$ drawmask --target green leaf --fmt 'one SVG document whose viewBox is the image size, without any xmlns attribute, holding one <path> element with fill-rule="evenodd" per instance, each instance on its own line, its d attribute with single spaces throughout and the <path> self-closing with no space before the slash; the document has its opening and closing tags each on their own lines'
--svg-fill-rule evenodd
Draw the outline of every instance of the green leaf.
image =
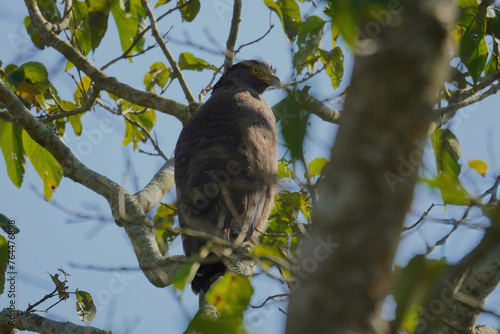
<svg viewBox="0 0 500 334">
<path fill-rule="evenodd" d="M 329 1 L 324 13 L 332 19 L 332 40 L 334 47 L 336 44 L 336 40 L 340 32 L 347 43 L 350 47 L 354 47 L 355 42 L 358 38 L 358 22 L 360 21 L 361 3 L 352 1 Z"/>
<path fill-rule="evenodd" d="M 53 23 L 57 23 L 61 21 L 61 15 L 58 9 L 56 0 L 38 0 L 37 3 L 41 13 L 44 18 L 49 22 Z M 24 23 L 28 33 L 30 36 L 32 41 L 38 49 L 43 49 L 45 45 L 42 40 L 41 36 L 31 22 L 30 17 L 24 17 Z"/>
<path fill-rule="evenodd" d="M 166 84 L 167 84 L 170 77 L 171 71 L 170 69 L 166 69 L 161 71 L 155 75 L 155 83 L 162 88 L 164 88 Z"/>
<path fill-rule="evenodd" d="M 91 83 L 92 83 L 91 79 L 87 76 L 84 76 L 81 81 L 77 84 L 76 90 L 73 96 L 76 102 L 82 105 L 85 103 L 85 99 L 87 98 L 87 92 L 89 91 Z"/>
<path fill-rule="evenodd" d="M 90 27 L 91 44 L 92 50 L 95 50 L 99 45 L 107 30 L 109 14 L 111 6 L 114 1 L 112 0 L 86 0 L 88 13 L 89 29 Z"/>
<path fill-rule="evenodd" d="M 264 4 L 271 10 L 275 12 L 279 17 L 283 27 L 284 31 L 286 32 L 284 20 L 282 11 L 281 10 L 280 6 L 279 6 L 272 0 L 263 0 Z M 296 36 L 294 35 L 291 37 L 293 38 Z M 291 39 L 290 36 L 289 39 Z"/>
<path fill-rule="evenodd" d="M 71 124 L 75 134 L 77 137 L 80 136 L 83 130 L 83 127 L 81 122 L 81 118 L 82 114 L 76 114 L 78 115 L 73 115 L 68 117 L 67 119 L 70 123 Z"/>
<path fill-rule="evenodd" d="M 495 37 L 500 39 L 500 12 L 497 11 L 499 10 L 495 10 L 495 16 L 493 17 L 488 17 L 487 20 L 487 31 L 492 33 L 491 34 Z"/>
<path fill-rule="evenodd" d="M 60 11 L 58 9 L 56 0 L 37 0 L 37 3 L 41 13 L 43 17 L 47 20 L 52 23 L 56 23 L 60 21 L 62 19 Z"/>
<path fill-rule="evenodd" d="M 310 214 L 311 206 L 309 197 L 306 192 L 301 193 L 297 192 L 283 191 L 278 193 L 274 197 L 274 205 L 271 212 L 268 227 L 264 234 L 260 235 L 260 241 L 262 245 L 267 245 L 272 247 L 274 251 L 274 256 L 286 259 L 291 255 L 298 255 L 299 245 L 299 238 L 297 232 L 303 228 L 297 222 L 300 211 L 304 210 L 306 219 L 310 219 Z M 257 251 L 264 252 L 264 249 L 257 249 Z M 269 267 L 273 266 L 273 263 L 268 263 Z M 284 237 L 276 237 L 273 235 L 279 235 Z M 281 274 L 289 275 L 285 271 Z M 291 237 L 291 242 L 288 238 Z"/>
<path fill-rule="evenodd" d="M 306 198 L 307 194 L 303 193 L 287 191 L 283 191 L 276 194 L 274 198 L 274 205 L 270 216 L 278 215 L 281 221 L 286 225 L 282 225 L 279 230 L 275 230 L 274 233 L 281 234 L 289 234 L 294 232 L 286 226 L 297 222 L 299 210 L 303 213 L 308 221 L 310 219 L 309 214 L 311 207 L 310 201 Z"/>
<path fill-rule="evenodd" d="M 287 178 L 294 178 L 294 174 L 292 170 L 289 168 L 288 163 L 284 162 L 280 162 L 278 165 L 278 170 L 277 175 L 278 179 Z"/>
<path fill-rule="evenodd" d="M 276 252 L 276 249 L 268 245 L 262 244 L 255 244 L 252 250 L 252 254 L 260 258 L 267 257 L 275 257 L 279 258 L 281 257 L 279 253 L 280 252 Z"/>
<path fill-rule="evenodd" d="M 299 103 L 295 97 L 297 93 L 306 91 L 311 87 L 305 86 L 302 91 L 288 90 L 287 92 L 287 96 L 273 107 L 277 120 L 281 120 L 281 132 L 285 141 L 285 144 L 289 150 L 292 160 L 296 161 L 298 160 L 303 161 L 303 143 L 309 123 L 309 119 L 310 113 L 308 111 L 311 107 L 311 105 L 307 103 Z"/>
<path fill-rule="evenodd" d="M 125 146 L 132 142 L 134 145 L 134 150 L 138 148 L 138 142 L 146 142 L 148 138 L 146 134 L 142 129 L 135 125 L 125 120 L 125 135 L 123 143 L 124 147 Z M 147 111 L 139 113 L 131 113 L 127 115 L 128 118 L 138 123 L 148 131 L 152 129 L 156 119 L 155 111 L 149 108 Z M 144 108 L 130 103 L 126 101 L 122 101 L 122 108 L 125 110 L 140 111 L 144 109 Z"/>
<path fill-rule="evenodd" d="M 338 38 L 339 37 L 341 33 L 339 28 L 336 24 L 332 23 L 331 26 L 332 44 L 333 47 L 335 47 L 337 46 L 337 42 Z"/>
<path fill-rule="evenodd" d="M 500 69 L 500 57 L 499 57 L 494 53 L 492 52 L 490 56 L 490 58 L 485 67 L 484 70 L 485 75 L 489 76 L 490 75 L 497 70 Z"/>
<path fill-rule="evenodd" d="M 130 48 L 133 42 L 140 32 L 141 33 L 146 27 L 146 15 L 145 10 L 142 6 L 140 0 L 129 0 L 125 2 L 119 1 L 114 1 L 111 7 L 111 11 L 117 27 L 120 38 L 121 45 L 124 52 Z M 128 54 L 131 55 L 134 51 L 139 52 L 143 51 L 145 38 L 144 35 Z"/>
<path fill-rule="evenodd" d="M 290 41 L 293 41 L 297 35 L 300 29 L 302 22 L 300 13 L 300 9 L 298 5 L 295 0 L 278 0 L 275 2 L 271 0 L 264 0 L 265 5 L 270 9 L 278 14 L 283 27 L 285 33 Z"/>
<path fill-rule="evenodd" d="M 144 83 L 146 90 L 150 91 L 154 89 L 155 85 L 157 85 L 162 88 L 167 84 L 171 74 L 172 70 L 166 66 L 163 62 L 155 62 L 150 66 L 150 70 L 146 74 L 144 78 Z"/>
<path fill-rule="evenodd" d="M 468 69 L 470 75 L 476 83 L 484 69 L 488 56 L 488 48 L 485 40 L 486 30 L 486 10 L 478 11 L 475 7 L 464 12 L 457 23 L 460 31 L 459 49 L 460 57 Z"/>
<path fill-rule="evenodd" d="M 49 273 L 49 275 L 51 278 L 54 284 L 57 289 L 58 293 L 58 297 L 63 300 L 69 298 L 69 293 L 65 290 L 67 290 L 66 281 L 61 281 L 59 278 L 59 274 L 55 274 L 53 275 Z"/>
<path fill-rule="evenodd" d="M 449 178 L 442 174 L 440 174 L 434 179 L 424 179 L 423 181 L 427 183 L 429 186 L 440 189 L 443 201 L 445 204 L 456 205 L 460 206 L 463 205 L 469 205 L 471 201 L 469 195 L 462 185 L 458 179 Z"/>
<path fill-rule="evenodd" d="M 75 294 L 77 298 L 76 307 L 78 316 L 82 322 L 88 322 L 92 321 L 95 317 L 97 311 L 92 296 L 88 292 L 77 290 Z"/>
<path fill-rule="evenodd" d="M 328 161 L 326 158 L 322 157 L 318 157 L 313 160 L 308 164 L 308 168 L 310 177 L 313 177 L 321 174 L 322 170 Z"/>
<path fill-rule="evenodd" d="M 5 233 L 10 234 L 16 234 L 20 232 L 19 228 L 16 226 L 14 221 L 10 219 L 6 216 L 5 215 L 0 213 L 0 227 Z"/>
<path fill-rule="evenodd" d="M 168 251 L 171 243 L 176 239 L 179 234 L 172 231 L 171 228 L 173 226 L 175 219 L 177 215 L 177 208 L 175 204 L 170 204 L 166 205 L 162 203 L 159 207 L 153 219 L 153 224 L 156 229 L 156 240 L 159 248 L 164 256 Z"/>
<path fill-rule="evenodd" d="M 425 180 L 430 186 L 440 188 L 444 203 L 455 205 L 468 205 L 470 201 L 468 194 L 459 181 L 459 176 L 461 172 L 461 166 L 458 161 L 461 156 L 461 150 L 458 140 L 451 130 L 439 128 L 435 130 L 431 137 L 432 146 L 435 154 L 438 176 L 433 180 Z"/>
<path fill-rule="evenodd" d="M 426 259 L 424 255 L 418 255 L 411 259 L 407 266 L 403 268 L 397 267 L 395 271 L 396 277 L 396 283 L 394 291 L 394 296 L 397 302 L 396 313 L 396 317 L 395 321 L 398 329 L 400 324 L 403 324 L 408 331 L 412 333 L 417 323 L 416 320 L 422 309 L 421 304 L 426 301 L 429 294 L 439 280 L 447 266 L 445 259 L 437 260 L 432 260 Z M 450 294 L 454 293 L 451 290 Z"/>
<path fill-rule="evenodd" d="M 68 273 L 61 267 L 62 268 L 58 268 L 58 271 L 62 273 L 64 275 L 66 276 L 64 277 L 70 276 L 72 276 Z"/>
<path fill-rule="evenodd" d="M 6 238 L 2 235 L 0 235 L 0 295 L 4 292 L 5 280 L 6 282 L 5 273 L 7 268 L 9 257 L 9 251 L 8 242 Z"/>
<path fill-rule="evenodd" d="M 188 280 L 194 273 L 192 273 L 193 263 L 189 263 L 184 265 L 183 265 L 175 275 L 172 280 L 174 289 L 183 291 L 188 282 Z"/>
<path fill-rule="evenodd" d="M 8 176 L 15 186 L 19 188 L 23 181 L 24 174 L 26 170 L 26 163 L 25 158 L 26 154 L 23 147 L 22 140 L 22 128 L 19 127 L 9 122 L 0 119 L 0 145 L 6 164 Z"/>
<path fill-rule="evenodd" d="M 457 138 L 451 130 L 438 128 L 434 132 L 431 136 L 432 145 L 435 155 L 438 173 L 446 176 L 450 178 L 457 179 L 461 171 L 461 166 L 458 161 L 461 156 L 461 149 Z"/>
<path fill-rule="evenodd" d="M 43 64 L 38 62 L 31 61 L 25 63 L 12 72 L 6 77 L 9 83 L 13 86 L 18 87 L 24 84 L 29 83 L 33 85 L 40 90 L 44 90 L 48 88 L 50 84 L 48 77 L 48 72 L 46 68 Z"/>
<path fill-rule="evenodd" d="M 35 169 L 43 181 L 44 185 L 44 190 L 45 200 L 49 201 L 52 196 L 52 194 L 58 186 L 62 176 L 62 170 L 61 166 L 53 156 L 48 151 L 33 140 L 26 131 L 22 131 L 22 137 L 23 145 L 27 155 Z"/>
<path fill-rule="evenodd" d="M 334 89 L 338 88 L 342 80 L 344 72 L 344 56 L 341 47 L 336 47 L 329 52 L 323 50 L 319 50 L 320 52 L 320 59 L 325 66 L 325 71 L 330 77 L 332 86 Z"/>
<path fill-rule="evenodd" d="M 188 70 L 203 71 L 204 69 L 208 69 L 217 70 L 216 66 L 211 65 L 203 59 L 197 58 L 195 56 L 188 52 L 184 52 L 180 54 L 178 64 L 180 69 L 183 70 L 187 69 Z"/>
<path fill-rule="evenodd" d="M 230 273 L 226 273 L 224 277 L 216 281 L 209 290 L 206 296 L 206 300 L 217 308 L 219 316 L 215 321 L 209 317 L 203 316 L 203 312 L 198 312 L 188 326 L 187 332 L 206 333 L 225 333 L 244 334 L 248 333 L 244 330 L 243 313 L 248 306 L 251 297 L 253 293 L 253 288 L 248 277 L 240 276 L 236 276 Z"/>
<path fill-rule="evenodd" d="M 30 36 L 31 40 L 36 47 L 42 50 L 46 47 L 39 32 L 31 22 L 31 18 L 28 16 L 26 17 L 25 17 L 23 21 L 28 34 Z"/>
<path fill-rule="evenodd" d="M 466 10 L 472 8 L 478 8 L 479 4 L 477 0 L 458 0 L 456 4 L 464 10 Z"/>
<path fill-rule="evenodd" d="M 280 8 L 283 16 L 283 24 L 285 32 L 290 40 L 293 40 L 301 28 L 302 22 L 301 18 L 300 9 L 296 1 L 294 0 L 277 0 L 276 3 Z"/>
<path fill-rule="evenodd" d="M 235 275 L 231 273 L 227 273 L 211 287 L 206 296 L 206 300 L 217 308 L 218 311 L 221 318 L 229 318 L 242 317 L 244 312 L 247 308 L 254 290 L 250 282 L 249 277 Z"/>
<path fill-rule="evenodd" d="M 189 22 L 193 21 L 199 12 L 201 7 L 201 4 L 199 0 L 192 0 L 189 4 L 179 9 L 183 21 L 187 21 Z M 184 4 L 188 1 L 186 0 L 179 0 L 178 3 L 179 6 Z"/>
<path fill-rule="evenodd" d="M 481 175 L 484 176 L 486 175 L 488 170 L 488 166 L 484 161 L 480 160 L 470 160 L 468 164 L 470 168 L 476 171 Z"/>
<path fill-rule="evenodd" d="M 304 66 L 308 63 L 308 58 L 316 56 L 320 47 L 323 36 L 323 29 L 325 24 L 324 20 L 317 16 L 313 15 L 308 17 L 305 22 L 301 26 L 299 33 L 298 31 L 297 41 L 298 51 L 294 55 L 294 65 L 299 73 Z"/>
<path fill-rule="evenodd" d="M 91 51 L 92 47 L 92 40 L 90 26 L 88 17 L 89 17 L 87 5 L 84 1 L 77 1 L 73 3 L 74 15 L 72 15 L 70 20 L 69 27 L 71 34 L 71 44 L 80 50 L 81 53 L 85 56 Z M 73 65 L 68 59 L 68 62 L 65 69 L 66 71 L 73 67 Z"/>
<path fill-rule="evenodd" d="M 155 8 L 159 8 L 158 7 L 168 3 L 172 0 L 161 0 L 157 1 L 157 2 L 155 6 Z"/>
</svg>

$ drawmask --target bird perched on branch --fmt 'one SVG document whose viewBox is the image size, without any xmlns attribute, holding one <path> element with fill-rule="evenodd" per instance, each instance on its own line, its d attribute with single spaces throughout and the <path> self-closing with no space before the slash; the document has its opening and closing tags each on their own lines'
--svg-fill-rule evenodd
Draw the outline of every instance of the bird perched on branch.
<svg viewBox="0 0 500 334">
<path fill-rule="evenodd" d="M 251 239 L 256 229 L 262 230 L 266 228 L 268 216 L 273 204 L 274 187 L 277 170 L 277 137 L 276 122 L 271 108 L 263 98 L 262 93 L 271 86 L 281 86 L 281 80 L 275 75 L 275 71 L 267 63 L 257 60 L 245 60 L 228 68 L 213 88 L 211 96 L 185 125 L 179 137 L 175 150 L 175 176 L 179 222 L 181 227 L 194 231 L 203 232 L 204 238 L 187 233 L 182 236 L 183 246 L 186 256 L 196 255 L 209 240 L 206 235 L 222 238 L 232 243 L 235 248 L 241 247 L 243 243 Z M 201 265 L 192 282 L 192 288 L 195 293 L 206 293 L 213 282 L 225 273 L 226 269 L 223 263 Z"/>
</svg>

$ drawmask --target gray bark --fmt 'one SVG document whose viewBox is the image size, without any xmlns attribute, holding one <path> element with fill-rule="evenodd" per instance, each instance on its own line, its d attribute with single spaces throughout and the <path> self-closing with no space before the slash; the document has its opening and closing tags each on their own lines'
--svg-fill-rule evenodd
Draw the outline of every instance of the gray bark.
<svg viewBox="0 0 500 334">
<path fill-rule="evenodd" d="M 398 24 L 386 26 L 376 38 L 361 41 L 355 61 L 353 74 L 336 140 L 331 153 L 331 161 L 325 168 L 325 176 L 320 188 L 320 198 L 315 208 L 312 233 L 303 246 L 301 258 L 295 272 L 297 283 L 292 292 L 288 314 L 287 333 L 359 333 L 386 332 L 386 328 L 378 320 L 377 309 L 387 294 L 391 285 L 392 264 L 404 218 L 411 203 L 418 169 L 421 163 L 423 146 L 432 118 L 432 108 L 436 101 L 438 89 L 443 83 L 448 62 L 448 31 L 455 17 L 449 2 L 420 1 L 405 4 L 399 17 L 392 17 Z"/>
</svg>

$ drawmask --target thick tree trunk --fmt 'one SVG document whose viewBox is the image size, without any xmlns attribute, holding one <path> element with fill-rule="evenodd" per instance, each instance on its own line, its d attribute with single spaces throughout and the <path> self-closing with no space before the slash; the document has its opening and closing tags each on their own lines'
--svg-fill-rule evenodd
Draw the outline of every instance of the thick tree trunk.
<svg viewBox="0 0 500 334">
<path fill-rule="evenodd" d="M 374 333 L 374 319 L 378 319 L 377 308 L 386 296 L 391 283 L 392 264 L 404 218 L 411 203 L 418 170 L 421 163 L 423 147 L 431 120 L 433 106 L 436 102 L 439 88 L 443 83 L 449 55 L 448 31 L 455 15 L 449 2 L 425 1 L 413 1 L 404 5 L 400 14 L 389 16 L 389 23 L 377 37 L 361 41 L 338 133 L 320 190 L 320 198 L 315 210 L 312 233 L 303 246 L 301 259 L 295 273 L 298 282 L 291 296 L 288 314 L 287 333 Z"/>
</svg>

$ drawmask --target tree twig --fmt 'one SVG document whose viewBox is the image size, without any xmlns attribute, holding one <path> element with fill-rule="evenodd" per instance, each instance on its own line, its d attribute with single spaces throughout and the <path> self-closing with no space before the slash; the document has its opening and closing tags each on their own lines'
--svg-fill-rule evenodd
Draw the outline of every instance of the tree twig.
<svg viewBox="0 0 500 334">
<path fill-rule="evenodd" d="M 154 15 L 150 6 L 148 0 L 141 0 L 141 2 L 146 11 L 146 13 L 150 21 L 151 28 L 153 36 L 163 52 L 172 68 L 173 71 L 179 81 L 181 87 L 187 100 L 190 105 L 195 104 L 196 102 L 184 78 L 182 73 L 160 34 L 157 25 Z"/>
<path fill-rule="evenodd" d="M 241 14 L 242 0 L 234 0 L 233 10 L 233 14 L 231 22 L 231 26 L 229 31 L 229 35 L 227 39 L 226 46 L 224 65 L 224 72 L 232 65 L 234 58 L 235 53 L 234 50 L 235 45 L 238 33 L 239 24 L 241 20 Z"/>
<path fill-rule="evenodd" d="M 496 93 L 500 90 L 500 84 L 492 84 L 496 81 L 500 79 L 500 69 L 488 76 L 480 79 L 476 86 L 466 88 L 460 91 L 456 92 L 450 100 L 448 105 L 444 107 L 436 109 L 434 113 L 433 126 L 434 128 L 438 128 L 450 121 L 461 108 L 468 106 L 483 100 L 488 97 Z M 475 96 L 474 95 L 486 88 L 489 89 L 487 91 Z"/>
<path fill-rule="evenodd" d="M 97 101 L 100 94 L 100 90 L 95 87 L 90 89 L 82 106 L 71 110 L 64 109 L 52 92 L 49 87 L 49 92 L 53 98 L 56 104 L 61 111 L 56 113 L 50 113 L 46 115 L 39 117 L 40 120 L 45 123 L 50 122 L 54 120 L 84 113 L 92 109 L 95 105 Z"/>
<path fill-rule="evenodd" d="M 436 206 L 435 202 L 434 204 L 433 202 L 430 207 L 426 210 L 416 222 L 410 226 L 407 227 L 403 226 L 402 231 L 403 232 L 414 228 L 420 224 L 428 215 L 434 206 Z"/>
<path fill-rule="evenodd" d="M 62 20 L 60 22 L 56 23 L 51 23 L 53 24 L 52 28 L 54 32 L 58 33 L 66 29 L 68 29 L 70 20 L 72 15 L 72 0 L 65 0 L 65 6 Z"/>
<path fill-rule="evenodd" d="M 61 333 L 84 334 L 112 334 L 112 331 L 102 330 L 94 327 L 88 326 L 77 325 L 70 322 L 61 322 L 46 318 L 34 313 L 19 311 L 21 310 L 11 310 L 6 308 L 0 312 L 0 329 L 1 331 L 14 328 L 9 323 L 11 320 L 10 316 L 14 316 L 15 320 L 15 328 L 22 330 L 26 330 L 41 333 Z"/>
<path fill-rule="evenodd" d="M 261 41 L 264 38 L 269 34 L 274 27 L 274 26 L 271 22 L 270 25 L 268 29 L 263 35 L 256 39 L 247 43 L 241 44 L 238 48 L 234 53 L 235 55 L 239 53 L 243 48 Z"/>
<path fill-rule="evenodd" d="M 262 303 L 256 306 L 249 304 L 250 307 L 255 308 L 262 308 L 268 301 L 273 300 L 274 302 L 275 298 L 286 297 L 290 296 L 289 295 L 289 293 L 281 293 L 283 294 L 278 294 L 267 297 Z"/>
<path fill-rule="evenodd" d="M 105 90 L 119 97 L 138 105 L 151 108 L 177 117 L 182 123 L 189 119 L 190 115 L 188 111 L 188 106 L 177 101 L 165 98 L 152 92 L 145 92 L 134 88 L 117 80 L 116 78 L 110 77 L 94 65 L 75 48 L 70 44 L 62 39 L 51 30 L 51 24 L 46 21 L 41 14 L 36 0 L 25 0 L 32 23 L 39 32 L 42 37 L 45 44 L 52 47 L 62 54 L 78 68 L 93 80 L 99 89 Z"/>
<path fill-rule="evenodd" d="M 156 139 L 154 139 L 147 129 L 138 122 L 129 118 L 125 115 L 123 115 L 126 121 L 134 125 L 140 129 L 148 138 L 155 149 L 158 153 L 165 161 L 169 160 L 165 155 L 159 146 L 159 145 Z"/>
</svg>

